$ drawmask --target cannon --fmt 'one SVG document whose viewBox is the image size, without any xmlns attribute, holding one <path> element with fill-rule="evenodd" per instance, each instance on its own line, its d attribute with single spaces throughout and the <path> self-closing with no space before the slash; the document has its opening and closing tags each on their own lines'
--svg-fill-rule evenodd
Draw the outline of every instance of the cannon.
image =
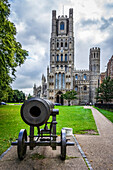
<svg viewBox="0 0 113 170">
<path fill-rule="evenodd" d="M 56 119 L 56 115 L 60 114 L 58 109 L 54 109 L 54 105 L 51 101 L 44 99 L 34 97 L 26 101 L 25 101 L 21 108 L 21 116 L 24 122 L 30 126 L 30 134 L 28 137 L 26 129 L 21 129 L 19 133 L 18 140 L 17 138 L 16 142 L 12 142 L 12 145 L 17 145 L 17 149 L 18 157 L 20 160 L 23 160 L 26 154 L 27 148 L 28 145 L 31 151 L 32 150 L 37 146 L 51 146 L 53 150 L 56 150 L 56 146 L 61 146 L 61 159 L 64 160 L 66 159 L 66 146 L 68 145 L 72 146 L 75 144 L 72 142 L 68 142 L 68 139 L 66 139 L 66 132 L 64 128 L 62 128 L 61 133 L 61 141 L 56 141 L 57 136 L 56 133 L 56 123 L 57 125 Z M 34 135 L 34 127 L 37 127 L 37 135 Z M 50 122 L 48 121 L 50 117 L 51 116 L 52 116 L 52 120 Z M 42 129 L 41 130 L 40 126 L 44 125 L 44 128 Z"/>
</svg>

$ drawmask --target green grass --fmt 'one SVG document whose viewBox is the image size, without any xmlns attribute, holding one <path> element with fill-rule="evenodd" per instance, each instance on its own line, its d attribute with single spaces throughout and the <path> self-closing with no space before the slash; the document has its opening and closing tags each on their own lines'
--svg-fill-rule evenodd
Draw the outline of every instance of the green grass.
<svg viewBox="0 0 113 170">
<path fill-rule="evenodd" d="M 106 110 L 95 107 L 99 112 L 100 112 L 108 119 L 113 123 L 113 112 L 111 111 Z"/>
<path fill-rule="evenodd" d="M 68 127 L 73 128 L 73 132 L 74 134 L 78 134 L 85 133 L 85 131 L 89 130 L 93 130 L 97 132 L 97 128 L 96 127 L 95 122 L 90 109 L 84 109 L 83 107 L 75 106 L 57 106 L 54 108 L 58 108 L 59 110 L 59 114 L 56 118 L 58 123 L 57 126 L 57 132 L 58 136 L 61 132 L 61 129 L 64 127 Z M 0 154 L 1 154 L 10 146 L 12 141 L 15 141 L 16 138 L 18 138 L 18 135 L 21 129 L 26 129 L 27 131 L 28 136 L 29 134 L 29 126 L 26 124 L 25 124 L 20 115 L 20 110 L 21 106 L 19 105 L 2 105 L 4 106 L 0 106 Z M 37 130 L 35 127 L 35 135 L 37 131 Z"/>
<path fill-rule="evenodd" d="M 20 114 L 20 110 L 21 106 L 15 105 L 16 106 L 8 105 L 2 105 L 4 106 L 0 106 L 0 154 L 6 150 L 11 144 L 12 141 L 15 141 L 16 138 L 18 138 L 18 136 L 20 129 L 27 129 L 28 131 L 29 127 L 29 126 L 24 123 L 21 118 Z"/>
<path fill-rule="evenodd" d="M 96 132 L 97 132 L 97 128 L 92 114 L 91 109 L 84 109 L 83 107 L 79 106 L 65 106 L 61 107 L 62 106 L 58 107 L 59 109 L 59 115 L 57 117 L 57 123 L 58 121 L 57 130 L 58 134 L 62 133 L 61 132 L 61 129 L 64 127 L 68 127 L 73 128 L 73 133 L 76 134 L 82 134 L 87 133 L 84 131 L 93 130 Z"/>
</svg>

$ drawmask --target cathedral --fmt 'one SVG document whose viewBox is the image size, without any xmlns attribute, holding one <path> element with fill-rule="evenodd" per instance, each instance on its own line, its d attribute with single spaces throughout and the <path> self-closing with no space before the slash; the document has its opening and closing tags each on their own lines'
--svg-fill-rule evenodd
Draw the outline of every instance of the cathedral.
<svg viewBox="0 0 113 170">
<path fill-rule="evenodd" d="M 75 90 L 77 93 L 77 99 L 72 101 L 71 102 L 72 105 L 80 105 L 90 103 L 94 104 L 96 101 L 95 97 L 96 95 L 95 93 L 97 88 L 99 84 L 100 70 L 100 48 L 96 47 L 90 49 L 89 54 L 89 70 L 77 70 L 74 66 L 74 43 L 73 22 L 73 8 L 69 9 L 69 17 L 63 15 L 57 17 L 56 14 L 56 10 L 52 10 L 52 28 L 50 42 L 50 66 L 47 67 L 47 78 L 46 78 L 43 73 L 42 78 L 42 85 L 38 87 L 37 88 L 35 83 L 33 89 L 33 95 L 36 97 L 46 98 L 50 100 L 54 103 L 59 103 L 62 105 L 67 105 L 67 101 L 64 99 L 62 99 L 61 95 L 70 90 Z"/>
</svg>

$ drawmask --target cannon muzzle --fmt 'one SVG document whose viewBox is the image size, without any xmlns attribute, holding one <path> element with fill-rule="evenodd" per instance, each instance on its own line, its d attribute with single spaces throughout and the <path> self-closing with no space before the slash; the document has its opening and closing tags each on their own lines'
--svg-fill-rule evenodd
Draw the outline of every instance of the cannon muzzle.
<svg viewBox="0 0 113 170">
<path fill-rule="evenodd" d="M 25 123 L 29 125 L 38 126 L 40 126 L 46 123 L 49 118 L 50 115 L 54 107 L 54 105 L 51 101 L 39 98 L 32 98 L 28 100 L 24 102 L 24 103 L 21 108 L 21 116 Z"/>
</svg>

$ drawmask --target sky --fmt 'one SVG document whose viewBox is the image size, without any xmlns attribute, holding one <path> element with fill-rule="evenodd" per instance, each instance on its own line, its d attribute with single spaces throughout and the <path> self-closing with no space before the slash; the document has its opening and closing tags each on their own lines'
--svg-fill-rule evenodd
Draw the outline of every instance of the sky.
<svg viewBox="0 0 113 170">
<path fill-rule="evenodd" d="M 26 94 L 33 94 L 33 88 L 34 82 L 38 87 L 41 83 L 42 74 L 47 74 L 47 65 L 49 65 L 50 57 L 50 40 L 52 23 L 51 18 L 52 20 L 52 10 L 56 10 L 57 17 L 63 14 L 69 16 L 69 9 L 73 7 L 74 13 L 74 27 L 75 49 L 75 68 L 81 70 L 85 69 L 89 69 L 89 54 L 90 48 L 94 47 L 98 47 L 101 49 L 100 62 L 100 71 L 103 72 L 106 70 L 107 63 L 113 54 L 113 0 L 53 0 L 19 0 L 13 1 L 15 0 L 8 0 L 11 5 L 11 13 L 9 19 L 15 24 L 17 31 L 16 39 L 22 44 L 23 49 L 27 50 L 29 54 L 25 62 L 22 66 L 17 68 L 16 76 L 16 80 L 12 83 L 12 88 L 22 90 Z"/>
</svg>

